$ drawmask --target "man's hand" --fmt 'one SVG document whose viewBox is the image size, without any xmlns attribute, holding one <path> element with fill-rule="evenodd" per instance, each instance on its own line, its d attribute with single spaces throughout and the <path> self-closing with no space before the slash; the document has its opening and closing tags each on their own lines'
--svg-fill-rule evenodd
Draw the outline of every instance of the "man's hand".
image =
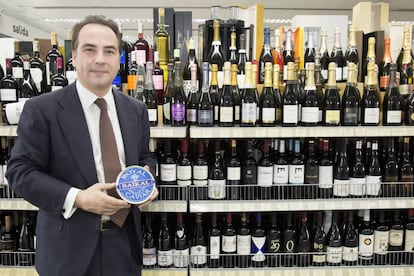
<svg viewBox="0 0 414 276">
<path fill-rule="evenodd" d="M 75 199 L 75 207 L 79 208 L 85 211 L 101 215 L 111 215 L 115 213 L 119 210 L 125 208 L 129 208 L 130 204 L 124 200 L 113 197 L 107 194 L 106 191 L 116 188 L 116 183 L 96 183 L 88 188 L 79 192 L 78 193 Z"/>
</svg>

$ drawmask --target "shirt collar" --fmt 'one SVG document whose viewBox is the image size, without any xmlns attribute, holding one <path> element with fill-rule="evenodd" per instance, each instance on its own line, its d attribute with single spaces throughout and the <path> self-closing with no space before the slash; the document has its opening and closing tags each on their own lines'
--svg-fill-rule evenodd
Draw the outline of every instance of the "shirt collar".
<svg viewBox="0 0 414 276">
<path fill-rule="evenodd" d="M 76 86 L 78 95 L 80 99 L 81 104 L 84 110 L 88 110 L 91 106 L 95 106 L 94 103 L 97 98 L 98 98 L 94 93 L 90 91 L 85 87 L 78 81 L 76 81 Z M 103 98 L 107 101 L 108 110 L 115 109 L 115 104 L 114 97 L 112 91 L 112 86 L 108 91 Z"/>
</svg>

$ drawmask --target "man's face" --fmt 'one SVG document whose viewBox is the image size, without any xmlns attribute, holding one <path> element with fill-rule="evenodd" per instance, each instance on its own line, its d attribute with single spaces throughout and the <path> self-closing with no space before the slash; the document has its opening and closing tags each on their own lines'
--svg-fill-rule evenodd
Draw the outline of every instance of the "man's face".
<svg viewBox="0 0 414 276">
<path fill-rule="evenodd" d="M 115 34 L 109 27 L 97 24 L 87 24 L 80 30 L 78 38 L 78 45 L 75 51 L 72 52 L 72 59 L 77 71 L 78 81 L 89 90 L 98 95 L 102 96 L 109 90 L 116 75 L 119 70 L 120 62 L 120 57 L 117 38 Z"/>
</svg>

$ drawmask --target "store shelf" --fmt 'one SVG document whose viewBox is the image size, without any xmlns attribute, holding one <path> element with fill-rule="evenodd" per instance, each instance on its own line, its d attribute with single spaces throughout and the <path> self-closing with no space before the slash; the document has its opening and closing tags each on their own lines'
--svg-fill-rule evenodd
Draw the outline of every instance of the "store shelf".
<svg viewBox="0 0 414 276">
<path fill-rule="evenodd" d="M 414 132 L 414 126 L 386 126 L 370 127 L 366 126 L 346 127 L 342 126 L 338 127 L 280 127 L 282 126 L 270 127 L 206 127 L 190 126 L 190 138 L 247 138 L 252 139 L 256 138 L 299 137 L 374 137 L 411 136 Z"/>
<path fill-rule="evenodd" d="M 11 199 L 0 199 L 0 210 L 11 210 L 30 211 L 34 211 L 38 210 L 38 208 L 25 200 L 20 198 L 15 198 Z"/>
<path fill-rule="evenodd" d="M 354 198 L 350 199 L 319 199 L 297 200 L 214 200 L 190 201 L 189 206 L 190 212 L 194 213 L 199 212 L 251 212 L 255 211 L 259 212 L 282 211 L 306 211 L 329 210 L 349 210 L 372 209 L 397 209 L 414 208 L 414 202 L 413 198 Z"/>
<path fill-rule="evenodd" d="M 275 268 L 269 269 L 265 268 L 261 269 L 260 268 L 250 269 L 237 269 L 233 268 L 229 269 L 214 269 L 216 270 L 208 269 L 204 270 L 198 269 L 190 269 L 190 275 L 193 276 L 410 276 L 414 275 L 414 267 L 400 267 L 402 266 L 394 267 L 378 267 L 340 267 L 336 268 L 332 267 L 314 268 L 315 267 L 298 268 L 294 267 L 290 268 Z"/>
<path fill-rule="evenodd" d="M 173 200 L 165 201 L 159 200 L 161 201 L 153 201 L 150 205 L 146 206 L 141 209 L 143 212 L 187 212 L 187 201 L 185 200 Z"/>
<path fill-rule="evenodd" d="M 0 267 L 0 275 L 3 276 L 39 276 L 39 275 L 33 267 L 28 268 L 12 267 Z"/>
<path fill-rule="evenodd" d="M 158 127 L 151 127 L 150 130 L 150 137 L 153 138 L 185 138 L 187 135 L 187 128 L 186 126 L 182 127 L 160 126 Z"/>
<path fill-rule="evenodd" d="M 188 276 L 188 273 L 187 269 L 178 269 L 171 268 L 167 269 L 143 269 L 142 272 L 142 276 Z"/>
<path fill-rule="evenodd" d="M 40 275 L 36 272 L 35 268 L 28 268 L 10 267 L 0 268 L 0 275 L 5 276 L 38 276 Z M 187 269 L 173 269 L 155 270 L 157 269 L 151 270 L 144 270 L 146 269 L 142 270 L 142 276 L 188 276 L 188 274 Z"/>
<path fill-rule="evenodd" d="M 17 135 L 17 126 L 15 125 L 8 125 L 0 124 L 0 136 L 7 137 L 16 137 Z"/>
</svg>

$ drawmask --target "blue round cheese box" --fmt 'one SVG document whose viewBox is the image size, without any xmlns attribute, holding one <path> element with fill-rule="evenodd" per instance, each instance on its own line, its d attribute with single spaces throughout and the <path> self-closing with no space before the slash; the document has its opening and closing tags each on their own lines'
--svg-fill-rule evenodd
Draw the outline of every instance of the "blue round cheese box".
<svg viewBox="0 0 414 276">
<path fill-rule="evenodd" d="M 120 197 L 128 202 L 132 204 L 140 204 L 148 200 L 152 195 L 155 189 L 155 180 L 151 173 L 144 168 L 140 166 L 135 165 L 127 167 L 118 175 L 116 183 L 116 189 Z"/>
</svg>

